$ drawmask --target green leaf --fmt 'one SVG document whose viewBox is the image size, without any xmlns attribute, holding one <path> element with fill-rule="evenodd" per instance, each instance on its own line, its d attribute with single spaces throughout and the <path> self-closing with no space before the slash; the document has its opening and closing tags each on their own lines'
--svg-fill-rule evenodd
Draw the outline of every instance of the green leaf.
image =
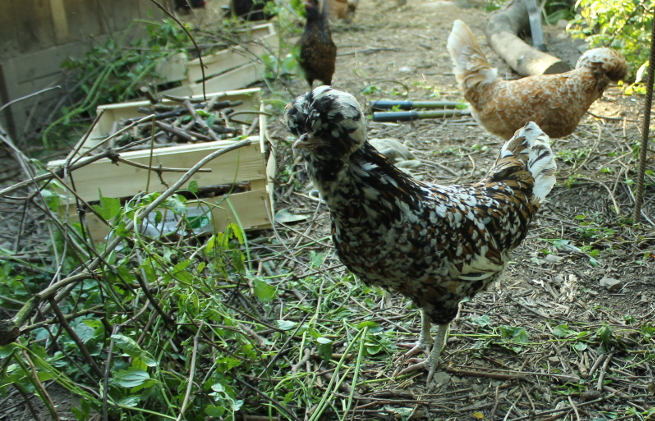
<svg viewBox="0 0 655 421">
<path fill-rule="evenodd" d="M 225 408 L 221 406 L 220 407 L 215 405 L 209 405 L 205 407 L 204 412 L 209 416 L 215 418 L 221 418 L 225 412 Z"/>
<path fill-rule="evenodd" d="M 276 322 L 278 328 L 285 331 L 293 329 L 298 325 L 298 323 L 293 321 L 287 320 L 277 320 Z"/>
<path fill-rule="evenodd" d="M 195 194 L 196 193 L 197 193 L 199 189 L 198 182 L 195 180 L 191 180 L 188 185 L 187 190 Z"/>
<path fill-rule="evenodd" d="M 572 336 L 578 334 L 574 331 L 570 330 L 568 326 L 564 324 L 556 326 L 553 330 L 553 334 L 557 337 L 562 338 L 564 338 L 568 336 Z"/>
<path fill-rule="evenodd" d="M 601 340 L 603 344 L 603 345 L 607 346 L 609 342 L 612 335 L 612 330 L 608 325 L 604 325 L 597 330 L 597 334 L 598 336 Z"/>
<path fill-rule="evenodd" d="M 265 281 L 256 277 L 253 282 L 254 284 L 254 294 L 259 300 L 263 302 L 267 302 L 271 301 L 276 298 L 276 288 L 270 285 Z"/>
<path fill-rule="evenodd" d="M 49 209 L 54 212 L 56 212 L 61 204 L 61 200 L 59 195 L 49 190 L 45 189 L 44 189 L 42 190 L 41 191 L 41 195 L 45 200 L 47 204 Z"/>
<path fill-rule="evenodd" d="M 178 214 L 186 214 L 187 209 L 186 204 L 186 200 L 183 196 L 177 195 L 173 195 L 167 199 L 166 203 L 168 208 L 169 208 L 173 211 Z"/>
<path fill-rule="evenodd" d="M 113 378 L 114 382 L 120 386 L 126 388 L 133 388 L 142 385 L 150 379 L 149 373 L 143 370 L 134 368 L 130 368 L 126 370 L 120 370 L 114 373 Z"/>
<path fill-rule="evenodd" d="M 573 346 L 573 348 L 577 351 L 585 351 L 588 347 L 586 343 L 582 342 L 576 342 Z"/>
<path fill-rule="evenodd" d="M 379 327 L 378 326 L 378 324 L 376 322 L 372 321 L 365 321 L 358 324 L 357 327 L 358 330 L 361 330 L 366 327 L 371 328 Z"/>
<path fill-rule="evenodd" d="M 92 206 L 95 211 L 104 219 L 108 221 L 112 220 L 120 213 L 121 209 L 120 199 L 116 198 L 112 198 L 104 197 L 100 193 L 100 204 Z"/>
<path fill-rule="evenodd" d="M 481 327 L 490 326 L 491 322 L 490 316 L 485 314 L 486 315 L 479 316 L 472 319 L 472 322 L 477 325 Z"/>
<path fill-rule="evenodd" d="M 228 226 L 226 231 L 229 232 L 235 236 L 240 244 L 244 244 L 245 240 L 245 236 L 243 230 L 236 224 L 233 223 Z"/>
<path fill-rule="evenodd" d="M 207 118 L 208 117 L 213 115 L 201 109 L 199 109 L 195 111 L 199 116 Z"/>
<path fill-rule="evenodd" d="M 514 343 L 523 344 L 528 343 L 528 335 L 526 331 L 523 327 L 500 326 L 500 330 L 502 338 L 506 340 Z"/>
<path fill-rule="evenodd" d="M 118 404 L 123 406 L 130 407 L 135 407 L 139 404 L 141 400 L 139 395 L 133 395 L 126 397 L 119 400 Z"/>
<path fill-rule="evenodd" d="M 317 348 L 317 352 L 325 362 L 329 361 L 332 357 L 332 349 L 333 341 L 323 337 L 320 337 L 316 339 L 318 343 Z"/>
</svg>

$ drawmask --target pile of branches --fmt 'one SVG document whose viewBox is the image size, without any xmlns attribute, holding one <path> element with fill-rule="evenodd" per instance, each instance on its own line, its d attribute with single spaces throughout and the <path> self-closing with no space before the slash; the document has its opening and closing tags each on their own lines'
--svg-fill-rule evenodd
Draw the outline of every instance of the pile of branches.
<svg viewBox="0 0 655 421">
<path fill-rule="evenodd" d="M 142 117 L 137 117 L 115 122 L 109 135 L 110 141 L 105 143 L 111 148 L 122 147 L 128 144 L 135 144 L 127 150 L 147 148 L 151 145 L 145 145 L 139 140 L 153 139 L 155 147 L 163 147 L 178 144 L 217 141 L 231 138 L 238 134 L 237 128 L 232 127 L 233 123 L 241 125 L 249 125 L 244 130 L 246 137 L 254 133 L 257 127 L 257 119 L 249 123 L 232 118 L 244 112 L 235 112 L 233 108 L 244 103 L 240 101 L 220 101 L 221 95 L 216 95 L 203 99 L 182 98 L 164 94 L 165 103 L 144 88 L 144 92 L 151 102 L 149 107 L 139 107 L 138 112 L 148 115 L 152 118 L 144 122 Z M 123 131 L 120 137 L 113 136 L 119 131 Z M 121 130 L 129 126 L 133 128 L 127 131 Z"/>
</svg>

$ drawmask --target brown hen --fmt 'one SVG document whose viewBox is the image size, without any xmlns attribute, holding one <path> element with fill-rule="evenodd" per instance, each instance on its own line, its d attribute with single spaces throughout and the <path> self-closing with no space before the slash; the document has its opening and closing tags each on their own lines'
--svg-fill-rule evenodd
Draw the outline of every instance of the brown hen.
<svg viewBox="0 0 655 421">
<path fill-rule="evenodd" d="M 319 79 L 324 85 L 330 85 L 335 69 L 337 47 L 332 40 L 329 26 L 328 15 L 328 11 L 326 0 L 322 0 L 320 9 L 318 0 L 306 0 L 305 4 L 306 16 L 306 23 L 301 37 L 297 44 L 300 46 L 299 63 L 311 90 L 314 80 Z"/>
<path fill-rule="evenodd" d="M 620 53 L 609 48 L 599 48 L 586 51 L 577 62 L 575 69 L 559 74 L 529 76 L 516 80 L 506 80 L 498 79 L 496 69 L 491 67 L 473 34 L 464 22 L 456 20 L 447 42 L 447 48 L 453 61 L 455 75 L 461 91 L 471 106 L 472 114 L 479 124 L 491 133 L 508 140 L 515 131 L 530 121 L 535 121 L 548 136 L 555 138 L 566 136 L 573 132 L 592 103 L 602 96 L 610 81 L 618 81 L 624 78 L 628 71 L 627 62 Z"/>
<path fill-rule="evenodd" d="M 358 0 L 328 0 L 327 3 L 329 7 L 329 16 L 334 19 L 342 20 L 346 23 L 350 23 L 354 17 L 355 12 L 358 4 Z"/>
<path fill-rule="evenodd" d="M 398 169 L 368 143 L 366 133 L 366 119 L 359 104 L 352 95 L 321 85 L 311 92 L 296 98 L 287 107 L 284 118 L 287 129 L 300 138 L 293 144 L 305 158 L 309 175 L 330 210 L 333 241 L 340 260 L 365 283 L 396 291 L 409 298 L 422 310 L 422 328 L 418 343 L 406 356 L 415 354 L 433 343 L 430 333 L 430 323 L 439 325 L 433 349 L 425 361 L 407 368 L 403 372 L 427 367 L 429 383 L 435 371 L 448 326 L 457 313 L 458 304 L 464 297 L 471 297 L 497 279 L 510 258 L 509 253 L 525 238 L 529 224 L 554 184 L 556 167 L 547 136 L 533 123 L 528 124 L 503 145 L 495 163 L 483 179 L 473 184 L 444 186 L 421 183 Z"/>
</svg>

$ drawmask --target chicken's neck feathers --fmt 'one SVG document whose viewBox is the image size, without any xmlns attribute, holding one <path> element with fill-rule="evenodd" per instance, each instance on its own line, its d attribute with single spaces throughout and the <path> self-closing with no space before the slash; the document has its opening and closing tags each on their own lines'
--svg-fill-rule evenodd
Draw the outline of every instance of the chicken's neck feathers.
<svg viewBox="0 0 655 421">
<path fill-rule="evenodd" d="M 396 220 L 400 213 L 412 209 L 418 209 L 427 192 L 423 184 L 409 177 L 390 163 L 385 157 L 381 155 L 368 143 L 345 159 L 334 158 L 319 160 L 314 158 L 308 167 L 313 184 L 317 187 L 336 221 L 346 220 L 355 215 L 364 216 L 373 225 L 382 220 Z"/>
</svg>

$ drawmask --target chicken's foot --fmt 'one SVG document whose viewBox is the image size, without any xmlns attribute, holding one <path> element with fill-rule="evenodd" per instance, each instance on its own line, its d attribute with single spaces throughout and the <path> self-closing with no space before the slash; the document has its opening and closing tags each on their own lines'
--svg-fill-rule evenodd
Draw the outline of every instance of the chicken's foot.
<svg viewBox="0 0 655 421">
<path fill-rule="evenodd" d="M 426 359 L 410 366 L 402 370 L 398 375 L 406 374 L 415 371 L 422 369 L 428 369 L 428 375 L 426 385 L 430 383 L 435 373 L 440 361 L 440 353 L 445 341 L 445 337 L 448 329 L 448 324 L 443 325 L 439 325 L 435 338 L 435 342 L 430 353 Z M 429 327 L 428 329 L 428 335 L 429 333 Z"/>
</svg>

